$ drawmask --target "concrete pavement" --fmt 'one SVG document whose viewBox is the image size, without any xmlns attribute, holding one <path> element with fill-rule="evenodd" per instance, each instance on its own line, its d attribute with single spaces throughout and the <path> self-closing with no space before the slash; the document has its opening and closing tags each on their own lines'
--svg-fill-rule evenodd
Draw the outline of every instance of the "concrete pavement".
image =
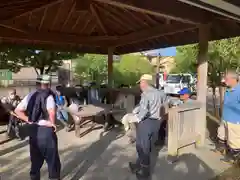
<svg viewBox="0 0 240 180">
<path fill-rule="evenodd" d="M 63 130 L 58 132 L 59 148 L 62 164 L 62 180 L 136 180 L 136 177 L 129 172 L 128 167 L 128 161 L 134 161 L 136 155 L 134 146 L 128 144 L 128 139 L 116 129 L 108 133 L 103 134 L 101 129 L 92 132 L 81 138 L 75 137 L 74 132 L 67 133 Z M 166 155 L 166 148 L 157 153 L 153 157 L 153 162 L 154 172 L 153 170 L 152 180 L 208 180 L 221 172 L 230 167 L 226 164 L 223 164 L 220 160 L 220 156 L 210 151 L 213 146 L 211 142 L 207 139 L 207 144 L 205 148 L 197 150 L 198 149 L 187 149 L 187 154 L 180 156 L 180 161 L 175 164 L 168 164 L 165 159 Z M 3 132 L 0 136 L 0 170 L 1 180 L 28 180 L 28 172 L 30 167 L 28 142 L 26 141 L 21 142 L 14 140 L 1 144 L 3 136 Z M 48 180 L 46 164 L 44 164 L 42 171 L 42 180 Z M 0 127 L 0 133 L 4 127 Z"/>
</svg>

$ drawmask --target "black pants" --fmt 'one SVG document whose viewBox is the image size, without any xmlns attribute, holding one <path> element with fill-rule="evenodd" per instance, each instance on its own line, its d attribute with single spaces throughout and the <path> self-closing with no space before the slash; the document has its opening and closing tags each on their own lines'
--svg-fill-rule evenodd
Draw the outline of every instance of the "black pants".
<svg viewBox="0 0 240 180">
<path fill-rule="evenodd" d="M 154 145 L 156 141 L 158 138 L 158 133 L 160 125 L 160 121 L 158 120 L 146 119 L 137 124 L 136 135 L 136 148 L 138 156 L 137 163 L 142 166 L 145 167 L 149 167 L 150 165 L 150 159 L 152 147 L 154 147 Z"/>
<path fill-rule="evenodd" d="M 47 163 L 48 167 L 49 179 L 60 179 L 60 176 L 61 164 L 58 152 L 58 148 L 57 137 L 55 133 L 52 128 L 44 127 L 36 125 L 32 125 L 31 129 L 29 130 L 31 131 L 30 136 L 30 141 L 29 139 L 30 147 L 31 167 L 30 174 L 31 180 L 40 180 L 40 170 L 44 162 L 44 159 Z"/>
<path fill-rule="evenodd" d="M 9 117 L 8 130 L 8 134 L 9 136 L 13 136 L 18 138 L 22 138 L 20 136 L 20 130 L 19 125 L 20 127 L 20 122 L 15 116 L 11 115 Z"/>
</svg>

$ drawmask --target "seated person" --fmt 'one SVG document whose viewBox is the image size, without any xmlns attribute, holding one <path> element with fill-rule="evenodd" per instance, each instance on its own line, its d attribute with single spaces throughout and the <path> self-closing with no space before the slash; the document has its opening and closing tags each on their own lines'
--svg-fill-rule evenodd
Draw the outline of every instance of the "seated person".
<svg viewBox="0 0 240 180">
<path fill-rule="evenodd" d="M 20 121 L 17 117 L 14 112 L 13 112 L 16 107 L 20 102 L 21 101 L 20 97 L 16 94 L 16 90 L 15 89 L 11 89 L 13 90 L 10 90 L 9 95 L 8 97 L 2 98 L 1 103 L 2 101 L 2 105 L 8 113 L 9 115 L 9 121 L 8 125 L 7 134 L 10 136 L 14 135 L 17 139 L 21 140 L 20 132 L 19 129 Z M 11 133 L 13 132 L 14 134 Z"/>
<path fill-rule="evenodd" d="M 181 103 L 188 103 L 194 101 L 190 98 L 191 94 L 191 90 L 188 88 L 184 88 L 182 89 L 177 93 L 181 96 L 180 97 Z"/>
<path fill-rule="evenodd" d="M 57 119 L 61 121 L 62 124 L 66 127 L 68 127 L 68 112 L 66 111 L 67 105 L 67 101 L 65 97 L 66 96 L 63 96 L 59 90 L 56 90 L 56 94 L 55 98 L 57 107 Z"/>
<path fill-rule="evenodd" d="M 178 93 L 179 95 L 179 99 L 171 99 L 169 103 L 170 108 L 171 107 L 174 107 L 184 103 L 188 103 L 193 101 L 190 97 L 191 93 L 190 89 L 185 87 L 186 88 L 181 89 Z"/>
<path fill-rule="evenodd" d="M 136 115 L 139 113 L 139 106 L 140 105 L 136 106 L 132 112 L 133 113 L 128 113 L 125 115 L 123 117 L 121 121 L 124 127 L 124 129 L 126 133 L 129 138 L 129 142 L 132 143 L 136 142 L 135 141 L 136 132 L 135 134 L 136 126 L 136 124 L 134 123 L 138 122 L 138 119 Z"/>
<path fill-rule="evenodd" d="M 97 104 L 101 102 L 99 95 L 99 92 L 97 86 L 95 82 L 92 82 L 90 85 L 88 92 L 88 104 Z"/>
<path fill-rule="evenodd" d="M 8 103 L 10 103 L 15 109 L 16 107 L 20 102 L 21 100 L 19 96 L 17 95 L 16 90 L 17 89 L 13 89 L 9 91 L 8 101 L 7 99 Z"/>
</svg>

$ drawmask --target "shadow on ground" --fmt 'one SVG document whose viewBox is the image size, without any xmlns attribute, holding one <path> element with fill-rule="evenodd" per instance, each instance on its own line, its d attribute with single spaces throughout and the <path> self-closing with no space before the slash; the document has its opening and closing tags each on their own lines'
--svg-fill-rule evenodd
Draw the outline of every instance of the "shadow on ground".
<svg viewBox="0 0 240 180">
<path fill-rule="evenodd" d="M 113 142 L 118 140 L 122 135 L 115 131 L 110 131 L 112 132 L 100 135 L 99 139 L 89 146 L 90 145 L 72 146 L 68 147 L 60 151 L 62 166 L 62 179 L 65 180 L 116 180 L 135 180 L 135 176 L 130 173 L 128 169 L 128 161 L 135 161 L 135 152 L 133 147 L 123 146 Z M 165 153 L 161 152 L 155 152 L 152 157 L 154 170 L 153 173 L 152 180 L 193 180 L 191 179 L 200 180 L 204 180 L 214 176 L 214 172 L 202 161 L 194 154 L 188 154 L 182 155 L 177 163 L 173 164 L 169 164 L 165 159 Z M 2 177 L 7 177 L 8 180 L 28 179 L 29 158 L 19 159 L 17 158 L 18 162 L 16 164 L 16 159 L 12 160 L 1 157 L 0 160 L 1 164 L 15 164 L 13 165 L 1 170 Z M 18 150 L 17 152 L 12 154 L 13 157 L 20 157 L 23 152 Z M 47 172 L 45 167 L 42 172 L 42 176 L 47 178 Z M 128 149 L 134 150 L 132 152 Z"/>
</svg>

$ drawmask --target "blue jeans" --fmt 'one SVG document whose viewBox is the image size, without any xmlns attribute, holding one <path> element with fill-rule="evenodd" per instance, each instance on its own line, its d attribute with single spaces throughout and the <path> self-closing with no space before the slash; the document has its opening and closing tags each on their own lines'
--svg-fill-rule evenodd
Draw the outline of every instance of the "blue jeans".
<svg viewBox="0 0 240 180">
<path fill-rule="evenodd" d="M 63 109 L 57 109 L 57 119 L 64 120 L 64 121 L 68 121 L 68 115 L 67 111 L 66 111 Z"/>
</svg>

